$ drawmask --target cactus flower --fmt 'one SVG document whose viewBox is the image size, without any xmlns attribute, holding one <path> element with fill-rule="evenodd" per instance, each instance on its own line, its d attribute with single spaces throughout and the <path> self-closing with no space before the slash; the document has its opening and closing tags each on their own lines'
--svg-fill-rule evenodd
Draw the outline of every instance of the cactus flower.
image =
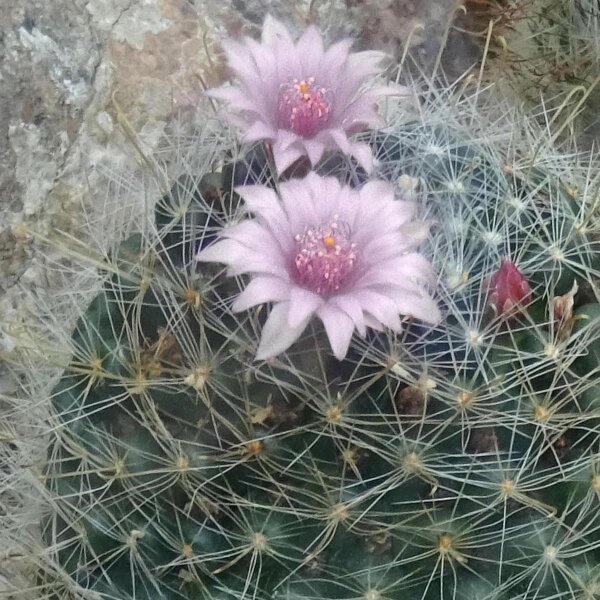
<svg viewBox="0 0 600 600">
<path fill-rule="evenodd" d="M 503 259 L 500 267 L 491 277 L 489 281 L 488 292 L 488 303 L 494 309 L 497 314 L 506 314 L 513 313 L 515 308 L 524 306 L 531 301 L 531 290 L 527 280 L 514 263 L 507 259 Z"/>
<path fill-rule="evenodd" d="M 399 93 L 402 88 L 395 86 L 379 86 L 360 91 L 367 79 L 381 72 L 379 65 L 384 55 L 375 51 L 349 53 L 351 40 L 343 40 L 324 50 L 322 36 L 314 26 L 309 26 L 295 44 L 284 25 L 268 15 L 264 23 L 261 42 L 246 38 L 244 43 L 229 40 L 222 42 L 228 65 L 234 76 L 234 83 L 208 90 L 207 95 L 228 102 L 226 114 L 230 120 L 244 128 L 243 139 L 248 142 L 264 140 L 271 144 L 277 172 L 280 173 L 302 156 L 307 156 L 313 165 L 319 161 L 325 150 L 338 149 L 355 157 L 361 166 L 369 173 L 372 168 L 372 154 L 369 145 L 349 140 L 348 136 L 367 127 L 381 126 L 385 124 L 377 112 L 376 102 L 381 96 Z"/>
<path fill-rule="evenodd" d="M 367 328 L 401 330 L 400 313 L 430 322 L 440 321 L 440 314 L 436 304 L 426 292 L 422 284 L 436 282 L 429 262 L 414 249 L 428 236 L 428 223 L 413 220 L 415 204 L 395 200 L 391 185 L 382 181 L 371 181 L 358 190 L 343 186 L 333 177 L 324 178 L 310 172 L 304 179 L 294 179 L 280 184 L 281 202 L 273 189 L 263 186 L 244 186 L 236 189 L 245 202 L 247 210 L 255 216 L 223 230 L 219 241 L 197 253 L 197 261 L 220 262 L 229 265 L 229 275 L 250 275 L 250 282 L 233 303 L 233 312 L 242 311 L 259 304 L 274 302 L 264 327 L 256 359 L 267 359 L 284 351 L 300 336 L 314 315 L 322 321 L 335 356 L 340 360 L 346 355 L 354 329 L 364 337 Z"/>
</svg>

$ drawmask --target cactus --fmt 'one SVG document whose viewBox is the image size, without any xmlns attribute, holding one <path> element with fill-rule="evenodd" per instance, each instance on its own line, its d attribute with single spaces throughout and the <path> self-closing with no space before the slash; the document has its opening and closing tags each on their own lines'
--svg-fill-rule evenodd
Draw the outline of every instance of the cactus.
<svg viewBox="0 0 600 600">
<path fill-rule="evenodd" d="M 76 269 L 93 281 L 70 335 L 57 334 L 54 347 L 29 348 L 23 356 L 69 357 L 50 393 L 50 437 L 34 493 L 47 499 L 39 537 L 31 542 L 37 598 L 308 600 L 460 599 L 490 600 L 600 597 L 600 463 L 598 459 L 600 326 L 597 200 L 586 165 L 544 143 L 546 136 L 530 119 L 493 121 L 496 108 L 455 89 L 422 88 L 414 115 L 401 103 L 390 102 L 386 128 L 361 136 L 375 154 L 374 176 L 392 182 L 400 196 L 411 196 L 433 229 L 422 250 L 439 274 L 437 297 L 445 319 L 433 327 L 408 318 L 400 334 L 376 330 L 354 338 L 346 359 L 337 362 L 316 323 L 288 350 L 270 361 L 253 361 L 266 308 L 232 314 L 229 301 L 243 288 L 243 279 L 227 277 L 220 266 L 195 263 L 197 247 L 208 247 L 224 226 L 238 220 L 244 206 L 234 187 L 247 182 L 276 186 L 277 178 L 260 146 L 235 151 L 236 141 L 207 126 L 198 143 L 179 153 L 175 175 L 157 159 L 146 160 L 154 176 L 144 182 L 147 197 L 159 192 L 155 205 L 122 230 L 122 241 L 109 245 L 93 219 L 87 241 L 61 238 Z M 489 299 L 503 260 L 515 265 L 528 290 L 510 304 Z M 350 158 L 338 153 L 325 158 L 316 169 L 357 187 L 363 186 L 367 174 Z M 126 184 L 116 190 L 117 201 L 130 191 Z M 523 140 L 510 134 L 520 128 Z"/>
</svg>

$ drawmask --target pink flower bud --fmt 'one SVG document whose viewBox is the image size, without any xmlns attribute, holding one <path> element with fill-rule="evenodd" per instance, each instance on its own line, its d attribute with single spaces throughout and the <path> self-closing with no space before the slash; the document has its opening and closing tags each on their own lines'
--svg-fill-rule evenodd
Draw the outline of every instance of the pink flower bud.
<svg viewBox="0 0 600 600">
<path fill-rule="evenodd" d="M 506 259 L 503 259 L 500 267 L 490 278 L 488 289 L 488 302 L 494 309 L 497 314 L 505 314 L 514 312 L 515 307 L 521 307 L 527 304 L 531 301 L 531 290 L 527 280 L 514 263 Z"/>
</svg>

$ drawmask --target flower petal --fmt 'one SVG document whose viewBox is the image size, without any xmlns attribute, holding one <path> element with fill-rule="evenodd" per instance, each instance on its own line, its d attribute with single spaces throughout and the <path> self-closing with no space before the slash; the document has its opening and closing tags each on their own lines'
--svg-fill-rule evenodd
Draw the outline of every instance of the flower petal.
<svg viewBox="0 0 600 600">
<path fill-rule="evenodd" d="M 373 156 L 371 147 L 365 143 L 352 143 L 350 153 L 357 161 L 367 174 L 371 174 L 373 170 Z"/>
<path fill-rule="evenodd" d="M 259 112 L 256 102 L 250 98 L 237 87 L 228 84 L 219 87 L 210 89 L 204 92 L 206 96 L 227 102 L 239 110 Z"/>
<path fill-rule="evenodd" d="M 397 307 L 400 313 L 406 316 L 410 316 L 432 324 L 436 324 L 440 322 L 442 318 L 441 313 L 435 301 L 423 293 L 411 292 L 399 288 L 395 295 L 394 299 Z"/>
<path fill-rule="evenodd" d="M 263 328 L 260 342 L 255 359 L 260 360 L 271 358 L 287 350 L 300 336 L 308 324 L 310 317 L 300 323 L 295 327 L 288 326 L 289 302 L 281 302 L 274 305 Z"/>
<path fill-rule="evenodd" d="M 327 303 L 322 306 L 316 313 L 323 323 L 331 345 L 334 354 L 337 359 L 341 360 L 346 356 L 354 329 L 354 324 L 348 315 L 331 304 Z"/>
<path fill-rule="evenodd" d="M 273 153 L 276 169 L 278 174 L 281 174 L 299 158 L 303 155 L 302 151 L 295 145 L 290 146 L 284 149 L 275 142 L 273 145 Z"/>
<path fill-rule="evenodd" d="M 398 313 L 398 309 L 394 300 L 384 294 L 372 290 L 362 289 L 354 292 L 353 296 L 360 302 L 364 312 L 370 314 L 382 324 L 395 331 L 401 330 L 401 322 Z"/>
<path fill-rule="evenodd" d="M 267 225 L 272 235 L 276 238 L 284 252 L 289 252 L 293 244 L 293 236 L 289 226 L 289 221 L 285 214 L 274 190 L 262 185 L 250 185 L 246 186 L 239 186 L 234 189 L 244 200 L 247 210 L 261 217 Z"/>
<path fill-rule="evenodd" d="M 282 203 L 290 225 L 291 231 L 295 234 L 302 233 L 305 227 L 319 223 L 326 219 L 326 210 L 330 208 L 329 202 L 322 202 L 320 206 L 315 206 L 315 192 L 319 192 L 319 185 L 315 191 L 311 172 L 309 175 L 303 179 L 291 179 L 280 184 L 281 195 Z M 323 179 L 315 175 L 319 180 Z"/>
<path fill-rule="evenodd" d="M 303 141 L 303 146 L 310 161 L 313 166 L 317 164 L 321 158 L 325 149 L 325 145 L 320 142 L 313 139 L 307 139 Z"/>
<path fill-rule="evenodd" d="M 359 302 L 350 294 L 343 295 L 335 296 L 329 302 L 337 306 L 347 314 L 351 318 L 361 337 L 366 336 L 366 324 L 365 322 L 362 308 Z"/>
<path fill-rule="evenodd" d="M 288 318 L 288 326 L 295 327 L 307 319 L 309 319 L 324 302 L 324 299 L 319 295 L 301 287 L 293 286 L 290 291 L 289 298 L 290 302 Z"/>
<path fill-rule="evenodd" d="M 257 120 L 252 123 L 244 133 L 242 137 L 243 141 L 248 143 L 263 140 L 274 140 L 277 134 L 274 128 L 262 121 Z"/>
<path fill-rule="evenodd" d="M 290 279 L 285 263 L 284 257 L 281 252 L 272 250 L 264 253 L 253 250 L 233 239 L 222 239 L 199 251 L 195 257 L 198 262 L 217 262 L 229 265 L 228 273 L 230 276 L 248 273 L 262 273 L 277 276 L 285 280 Z"/>
<path fill-rule="evenodd" d="M 349 140 L 346 132 L 342 128 L 327 129 L 327 133 L 330 137 L 333 143 L 334 147 L 338 147 L 341 151 L 354 157 L 362 168 L 369 174 L 373 171 L 373 159 L 371 147 L 365 143 L 353 142 Z"/>
<path fill-rule="evenodd" d="M 351 98 L 368 77 L 381 72 L 380 62 L 386 57 L 384 53 L 377 51 L 365 51 L 349 54 L 343 72 L 339 75 L 335 92 L 336 105 L 335 105 L 336 111 L 343 109 L 348 103 Z"/>
<path fill-rule="evenodd" d="M 290 285 L 279 278 L 259 276 L 250 281 L 246 288 L 241 292 L 232 305 L 232 312 L 240 312 L 259 304 L 272 301 L 278 302 L 283 301 L 288 299 L 290 294 Z"/>
<path fill-rule="evenodd" d="M 353 40 L 349 39 L 345 39 L 334 44 L 326 50 L 320 65 L 318 73 L 319 80 L 322 85 L 326 87 L 337 87 L 340 72 L 348 59 L 350 47 L 352 46 Z"/>
<path fill-rule="evenodd" d="M 237 241 L 243 247 L 258 254 L 264 254 L 270 257 L 275 262 L 282 264 L 284 260 L 281 254 L 280 248 L 277 247 L 278 241 L 267 227 L 256 220 L 245 220 L 234 226 L 223 231 L 221 235 L 225 238 Z"/>
<path fill-rule="evenodd" d="M 262 36 L 262 42 L 267 45 L 272 45 L 277 43 L 280 39 L 284 39 L 291 43 L 292 43 L 289 33 L 285 26 L 278 20 L 273 17 L 269 14 L 267 14 L 263 23 Z"/>
<path fill-rule="evenodd" d="M 314 25 L 310 25 L 303 33 L 296 44 L 296 51 L 301 58 L 303 68 L 306 74 L 316 74 L 323 59 L 324 50 L 323 49 L 323 41 L 321 35 L 318 30 Z"/>
<path fill-rule="evenodd" d="M 201 262 L 217 262 L 227 264 L 234 262 L 243 255 L 243 248 L 237 241 L 224 239 L 211 244 L 198 252 L 195 257 L 196 261 Z"/>
<path fill-rule="evenodd" d="M 422 255 L 414 253 L 393 257 L 365 266 L 353 285 L 358 289 L 364 289 L 375 286 L 390 285 L 401 286 L 410 289 L 411 287 L 418 288 L 420 283 L 434 284 L 436 279 L 430 264 Z"/>
<path fill-rule="evenodd" d="M 336 111 L 337 119 L 333 122 L 337 125 L 342 127 L 347 130 L 354 128 L 358 125 L 374 127 L 380 127 L 385 125 L 385 121 L 379 116 L 377 108 L 378 101 L 381 97 L 398 95 L 396 88 L 389 86 L 381 86 L 371 89 L 363 93 L 347 106 Z"/>
<path fill-rule="evenodd" d="M 275 191 L 264 185 L 244 185 L 235 187 L 234 191 L 241 196 L 244 201 L 248 211 L 263 216 L 276 213 L 278 212 L 279 202 Z"/>
<path fill-rule="evenodd" d="M 365 183 L 363 187 L 358 191 L 362 202 L 376 202 L 394 200 L 394 191 L 392 186 L 389 182 L 381 180 L 372 180 Z"/>
</svg>

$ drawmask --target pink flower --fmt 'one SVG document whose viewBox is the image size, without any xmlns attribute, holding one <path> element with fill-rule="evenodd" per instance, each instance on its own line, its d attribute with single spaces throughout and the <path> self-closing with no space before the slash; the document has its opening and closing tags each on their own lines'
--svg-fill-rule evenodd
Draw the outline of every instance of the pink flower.
<svg viewBox="0 0 600 600">
<path fill-rule="evenodd" d="M 500 267 L 490 278 L 488 289 L 488 302 L 498 314 L 502 314 L 513 313 L 516 307 L 521 307 L 527 304 L 531 301 L 531 290 L 527 280 L 512 261 L 503 259 Z"/>
<path fill-rule="evenodd" d="M 378 66 L 384 55 L 374 50 L 349 54 L 351 40 L 343 40 L 324 50 L 321 35 L 314 26 L 309 26 L 295 44 L 285 26 L 268 15 L 264 23 L 261 43 L 246 37 L 244 44 L 230 40 L 223 42 L 228 64 L 236 79 L 234 85 L 226 85 L 207 91 L 209 96 L 226 101 L 229 105 L 227 114 L 230 120 L 244 128 L 243 139 L 248 142 L 265 140 L 271 143 L 278 173 L 282 172 L 301 156 L 307 155 L 313 165 L 319 161 L 324 151 L 338 148 L 344 153 L 352 155 L 367 172 L 372 171 L 372 154 L 369 145 L 350 141 L 347 136 L 368 127 L 379 127 L 385 124 L 377 112 L 376 103 L 379 97 L 399 93 L 399 86 L 381 86 L 359 92 L 364 82 L 370 77 L 382 71 Z"/>
<path fill-rule="evenodd" d="M 280 184 L 281 202 L 273 190 L 264 186 L 243 186 L 236 190 L 244 199 L 247 209 L 256 216 L 223 230 L 219 241 L 198 253 L 197 261 L 227 263 L 229 276 L 251 274 L 250 282 L 233 303 L 233 312 L 242 311 L 261 303 L 274 302 L 264 327 L 256 359 L 266 359 L 283 352 L 299 337 L 315 314 L 323 323 L 335 356 L 340 360 L 346 355 L 354 328 L 364 337 L 368 326 L 379 330 L 384 326 L 396 331 L 401 329 L 400 313 L 431 322 L 440 321 L 439 309 L 422 287 L 423 282 L 434 283 L 435 279 L 429 262 L 413 249 L 428 236 L 428 223 L 411 220 L 415 211 L 414 203 L 395 200 L 391 186 L 383 181 L 371 181 L 358 190 L 341 186 L 337 179 L 309 173 L 304 179 L 294 179 Z"/>
</svg>

